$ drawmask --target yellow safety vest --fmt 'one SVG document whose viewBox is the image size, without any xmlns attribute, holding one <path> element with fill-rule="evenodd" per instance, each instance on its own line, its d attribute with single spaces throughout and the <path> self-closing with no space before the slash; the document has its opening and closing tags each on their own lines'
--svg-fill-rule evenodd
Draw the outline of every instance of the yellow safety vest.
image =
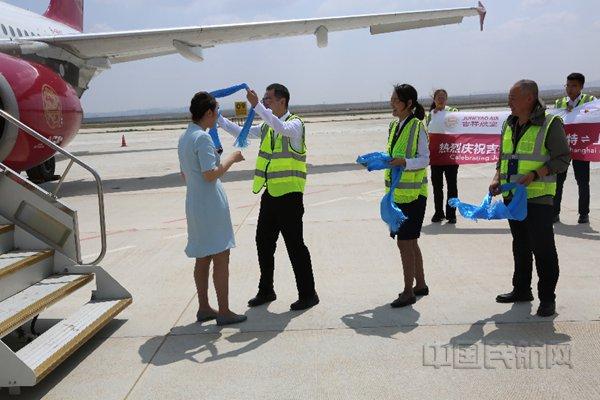
<svg viewBox="0 0 600 400">
<path fill-rule="evenodd" d="M 389 155 L 394 158 L 413 158 L 417 155 L 419 136 L 424 123 L 418 119 L 413 117 L 404 127 L 392 149 L 392 146 L 397 129 L 399 129 L 399 121 L 395 120 L 390 124 L 387 150 Z M 416 170 L 404 170 L 397 188 L 394 191 L 394 202 L 402 204 L 409 203 L 417 199 L 421 195 L 427 197 L 428 193 L 428 189 L 427 168 Z M 389 192 L 391 184 L 391 169 L 385 170 L 385 179 L 386 193 Z"/>
<path fill-rule="evenodd" d="M 546 114 L 544 122 L 542 126 L 534 125 L 530 125 L 526 131 L 519 140 L 515 149 L 513 143 L 513 132 L 507 121 L 504 124 L 502 132 L 501 155 L 500 176 L 502 185 L 509 182 L 517 182 L 525 175 L 544 166 L 546 162 L 551 158 L 545 145 L 548 129 L 554 119 L 559 117 L 550 114 Z M 526 188 L 528 199 L 549 195 L 553 196 L 556 194 L 557 180 L 556 175 L 549 175 L 540 178 L 530 183 Z M 517 174 L 511 176 L 508 180 L 508 166 L 511 159 L 518 160 L 518 165 Z M 503 192 L 503 197 L 508 197 L 510 192 Z"/>
<path fill-rule="evenodd" d="M 256 164 L 253 186 L 253 192 L 257 195 L 265 186 L 269 194 L 274 197 L 279 197 L 289 193 L 298 192 L 304 193 L 307 173 L 305 136 L 304 129 L 304 124 L 298 116 L 291 114 L 285 121 L 297 119 L 302 122 L 303 135 L 302 140 L 302 149 L 294 150 L 289 138 L 275 133 L 273 128 L 264 123 L 261 127 L 262 136 L 260 149 Z"/>
<path fill-rule="evenodd" d="M 570 100 L 571 99 L 567 96 L 556 100 L 555 104 L 555 108 L 560 109 L 566 109 Z M 577 104 L 574 106 L 578 106 L 595 100 L 595 97 L 591 95 L 586 94 L 582 94 L 581 98 Z"/>
</svg>

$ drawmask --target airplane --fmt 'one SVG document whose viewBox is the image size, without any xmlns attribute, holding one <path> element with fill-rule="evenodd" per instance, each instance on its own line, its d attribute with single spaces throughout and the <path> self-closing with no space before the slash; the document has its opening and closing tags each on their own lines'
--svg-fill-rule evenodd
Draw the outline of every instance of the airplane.
<svg viewBox="0 0 600 400">
<path fill-rule="evenodd" d="M 128 62 L 178 53 L 189 60 L 198 62 L 204 59 L 204 49 L 224 44 L 303 35 L 315 35 L 318 48 L 327 46 L 329 32 L 369 28 L 372 35 L 429 27 L 461 23 L 464 17 L 479 16 L 482 31 L 486 10 L 481 2 L 475 7 L 337 17 L 207 26 L 97 33 L 84 33 L 84 0 L 51 0 L 43 16 L 0 1 L 0 108 L 7 112 L 61 147 L 68 145 L 79 131 L 83 116 L 80 98 L 96 75 L 111 68 L 112 64 Z M 56 180 L 54 151 L 27 134 L 20 134 L 18 128 L 0 118 L 0 162 L 18 172 L 26 171 L 29 178 L 36 183 Z"/>
</svg>

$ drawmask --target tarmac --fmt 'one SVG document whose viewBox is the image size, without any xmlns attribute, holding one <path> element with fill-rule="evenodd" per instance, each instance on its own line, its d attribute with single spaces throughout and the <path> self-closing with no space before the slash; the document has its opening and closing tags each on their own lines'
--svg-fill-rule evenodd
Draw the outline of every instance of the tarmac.
<svg viewBox="0 0 600 400">
<path fill-rule="evenodd" d="M 244 152 L 246 159 L 223 178 L 238 244 L 230 256 L 230 302 L 233 310 L 248 315 L 248 322 L 228 328 L 196 323 L 197 298 L 192 276 L 193 260 L 186 258 L 185 186 L 180 176 L 176 148 L 183 126 L 150 127 L 132 132 L 116 129 L 109 133 L 82 132 L 68 148 L 98 170 L 104 181 L 108 231 L 108 253 L 102 264 L 133 296 L 135 302 L 35 388 L 23 388 L 20 399 L 521 399 L 600 399 L 600 302 L 598 257 L 600 248 L 600 164 L 592 164 L 591 225 L 577 225 L 577 189 L 571 169 L 564 190 L 562 222 L 555 227 L 561 272 L 557 290 L 557 315 L 552 318 L 535 317 L 538 301 L 508 305 L 495 303 L 495 295 L 510 291 L 513 266 L 510 234 L 507 221 L 471 221 L 460 218 L 456 225 L 430 223 L 434 205 L 431 193 L 420 243 L 430 295 L 419 299 L 413 307 L 392 310 L 389 305 L 403 288 L 400 254 L 379 216 L 379 202 L 383 194 L 383 172 L 368 172 L 354 163 L 358 154 L 384 150 L 389 119 L 337 119 L 308 122 L 309 178 L 305 198 L 304 236 L 311 253 L 321 304 L 304 312 L 288 311 L 297 294 L 291 266 L 281 237 L 277 247 L 275 285 L 278 299 L 270 305 L 248 310 L 245 302 L 256 294 L 259 272 L 254 240 L 260 197 L 250 191 L 258 144 L 255 140 Z M 99 250 L 97 206 L 93 183 L 83 170 L 73 168 L 59 194 L 66 203 L 78 210 L 83 252 L 90 260 Z M 479 204 L 495 171 L 493 164 L 461 166 L 459 173 L 460 199 Z M 40 332 L 87 300 L 90 290 L 81 290 L 41 315 L 38 324 Z M 232 149 L 233 139 L 222 133 L 226 152 Z M 56 173 L 61 173 L 67 162 L 59 161 Z M 122 134 L 126 135 L 127 147 L 120 147 Z M 217 305 L 211 284 L 211 301 Z M 10 398 L 4 389 L 0 397 Z"/>
</svg>

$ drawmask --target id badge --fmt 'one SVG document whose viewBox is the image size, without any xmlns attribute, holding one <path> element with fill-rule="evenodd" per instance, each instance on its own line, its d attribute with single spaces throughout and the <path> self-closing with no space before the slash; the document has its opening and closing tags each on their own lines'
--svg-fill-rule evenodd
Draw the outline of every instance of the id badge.
<svg viewBox="0 0 600 400">
<path fill-rule="evenodd" d="M 508 177 L 513 176 L 518 174 L 518 160 L 516 156 L 512 156 L 508 161 Z"/>
</svg>

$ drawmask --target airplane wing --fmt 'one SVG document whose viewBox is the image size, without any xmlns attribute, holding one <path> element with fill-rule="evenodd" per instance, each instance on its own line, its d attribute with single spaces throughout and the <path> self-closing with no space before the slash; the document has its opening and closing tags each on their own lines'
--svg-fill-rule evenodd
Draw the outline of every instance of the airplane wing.
<svg viewBox="0 0 600 400">
<path fill-rule="evenodd" d="M 107 59 L 111 63 L 119 63 L 177 53 L 191 60 L 199 61 L 203 59 L 202 49 L 224 44 L 266 39 L 315 34 L 319 47 L 326 46 L 329 32 L 370 28 L 371 34 L 379 34 L 419 28 L 461 23 L 464 17 L 480 16 L 482 30 L 486 10 L 480 2 L 478 7 L 354 16 L 237 24 L 212 26 L 85 34 L 71 34 L 62 36 L 36 37 L 34 41 L 43 45 L 62 49 L 82 59 Z"/>
</svg>

